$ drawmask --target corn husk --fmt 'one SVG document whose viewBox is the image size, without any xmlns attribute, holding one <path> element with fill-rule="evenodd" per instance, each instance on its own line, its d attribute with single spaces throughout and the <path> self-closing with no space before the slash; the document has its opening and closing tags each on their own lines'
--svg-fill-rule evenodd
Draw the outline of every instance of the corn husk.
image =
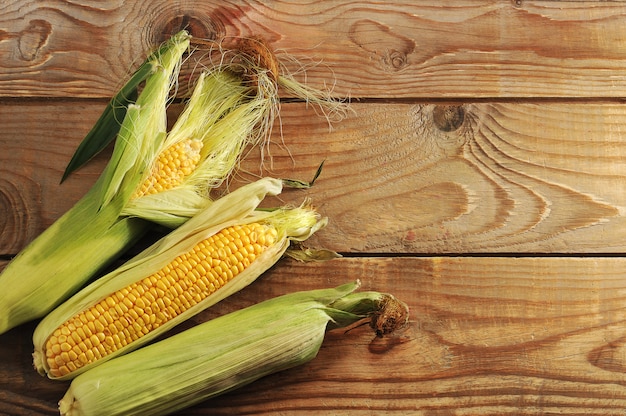
<svg viewBox="0 0 626 416">
<path fill-rule="evenodd" d="M 321 217 L 311 208 L 306 206 L 271 210 L 256 210 L 257 206 L 267 194 L 274 195 L 280 192 L 283 184 L 279 179 L 265 178 L 241 188 L 217 200 L 190 220 L 118 269 L 104 276 L 80 291 L 46 316 L 35 329 L 33 336 L 35 368 L 42 374 L 48 373 L 49 378 L 69 379 L 91 368 L 117 356 L 137 348 L 181 322 L 247 286 L 278 261 L 288 249 L 291 241 L 302 242 L 326 224 L 326 219 Z M 56 377 L 49 373 L 45 347 L 48 339 L 59 326 L 86 308 L 99 302 L 114 292 L 155 273 L 181 254 L 189 251 L 199 243 L 223 229 L 235 225 L 240 225 L 253 222 L 265 222 L 273 225 L 278 231 L 277 240 L 253 261 L 250 265 L 216 291 L 200 302 L 138 339 L 96 361 L 89 363 L 65 376 Z"/>
<path fill-rule="evenodd" d="M 108 362 L 75 378 L 59 404 L 60 415 L 165 415 L 250 383 L 266 375 L 303 364 L 315 358 L 323 341 L 326 330 L 350 325 L 364 318 L 370 318 L 373 327 L 385 328 L 385 333 L 390 333 L 408 322 L 408 307 L 391 295 L 377 292 L 354 292 L 359 286 L 358 281 L 335 288 L 300 292 L 278 297 L 220 317 Z"/>
<path fill-rule="evenodd" d="M 149 76 L 153 74 L 161 56 L 165 55 L 174 43 L 184 38 L 184 31 L 174 36 L 170 42 L 165 42 L 146 59 L 110 101 L 99 118 L 80 144 L 68 164 L 62 177 L 61 182 L 65 181 L 73 172 L 80 168 L 106 147 L 116 138 L 126 114 L 128 106 L 135 103 L 139 94 L 139 89 Z"/>
</svg>

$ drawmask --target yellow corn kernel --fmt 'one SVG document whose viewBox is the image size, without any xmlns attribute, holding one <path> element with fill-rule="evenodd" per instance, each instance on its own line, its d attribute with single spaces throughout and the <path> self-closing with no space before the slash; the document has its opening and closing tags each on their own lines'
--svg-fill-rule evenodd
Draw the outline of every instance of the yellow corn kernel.
<svg viewBox="0 0 626 416">
<path fill-rule="evenodd" d="M 172 188 L 182 183 L 186 177 L 190 175 L 194 171 L 201 159 L 200 151 L 203 145 L 202 140 L 192 139 L 188 139 L 173 144 L 164 150 L 159 156 L 149 175 L 135 192 L 131 199 L 134 199 L 146 195 L 155 194 Z"/>
<path fill-rule="evenodd" d="M 53 377 L 62 377 L 79 368 L 113 352 L 150 332 L 209 296 L 242 271 L 245 264 L 249 264 L 277 240 L 277 231 L 273 226 L 259 223 L 230 226 L 197 244 L 192 250 L 178 256 L 169 264 L 157 272 L 111 294 L 105 299 L 75 315 L 54 331 L 45 344 L 47 362 L 50 367 L 49 374 Z M 155 299 L 158 289 L 153 292 L 139 290 L 141 286 L 161 288 L 161 296 Z M 75 327 L 78 322 L 82 331 L 70 331 L 70 326 Z M 81 354 L 67 354 L 77 346 Z M 242 240 L 249 241 L 247 245 L 242 244 Z M 108 321 L 116 322 L 110 325 Z"/>
</svg>

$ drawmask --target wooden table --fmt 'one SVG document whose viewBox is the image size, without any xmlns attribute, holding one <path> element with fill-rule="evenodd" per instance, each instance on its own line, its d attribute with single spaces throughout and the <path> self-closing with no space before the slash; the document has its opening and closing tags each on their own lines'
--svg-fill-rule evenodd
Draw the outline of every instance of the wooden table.
<svg viewBox="0 0 626 416">
<path fill-rule="evenodd" d="M 108 159 L 110 148 L 60 186 L 58 182 L 68 160 L 105 105 L 147 51 L 183 26 L 199 37 L 263 35 L 275 49 L 287 51 L 307 66 L 307 83 L 312 86 L 333 85 L 336 97 L 352 97 L 354 114 L 331 127 L 302 103 L 287 102 L 282 105 L 282 129 L 274 128 L 273 167 L 265 175 L 309 178 L 323 158 L 325 169 L 313 189 L 284 192 L 280 201 L 298 203 L 308 196 L 331 223 L 307 244 L 339 251 L 345 257 L 320 264 L 303 264 L 285 259 L 249 287 L 185 324 L 189 326 L 281 293 L 336 285 L 359 278 L 365 288 L 391 292 L 410 304 L 411 326 L 393 338 L 376 339 L 364 328 L 328 335 L 318 357 L 307 365 L 270 376 L 240 390 L 196 406 L 182 414 L 410 414 L 433 415 L 573 414 L 622 415 L 626 412 L 626 188 L 626 7 L 622 2 L 568 1 L 347 2 L 152 1 L 65 2 L 12 0 L 0 5 L 0 268 L 90 188 Z M 53 414 L 68 384 L 41 378 L 31 367 L 33 321 L 0 336 L 0 414 Z M 258 153 L 245 160 L 243 169 L 258 170 Z M 285 59 L 288 70 L 296 72 L 299 66 Z"/>
</svg>

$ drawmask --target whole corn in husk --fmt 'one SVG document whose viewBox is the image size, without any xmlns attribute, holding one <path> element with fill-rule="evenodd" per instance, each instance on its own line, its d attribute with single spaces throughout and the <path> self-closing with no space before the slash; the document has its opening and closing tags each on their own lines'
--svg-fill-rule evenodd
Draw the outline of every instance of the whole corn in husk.
<svg viewBox="0 0 626 416">
<path fill-rule="evenodd" d="M 173 412 L 242 386 L 269 374 L 306 363 L 315 357 L 322 343 L 327 329 L 347 326 L 368 317 L 378 334 L 390 333 L 408 322 L 408 307 L 390 294 L 374 292 L 354 292 L 359 285 L 356 281 L 336 288 L 298 292 L 278 297 L 214 319 L 92 369 L 74 379 L 59 405 L 61 415 L 161 415 Z"/>
<path fill-rule="evenodd" d="M 266 194 L 278 194 L 281 189 L 281 180 L 264 178 L 256 182 L 245 186 L 217 200 L 206 209 L 120 268 L 104 276 L 82 290 L 47 315 L 36 328 L 33 337 L 35 366 L 40 373 L 54 379 L 69 379 L 107 360 L 136 348 L 183 321 L 251 283 L 276 262 L 288 249 L 291 241 L 303 241 L 326 224 L 326 219 L 307 206 L 269 210 L 256 209 Z"/>
</svg>

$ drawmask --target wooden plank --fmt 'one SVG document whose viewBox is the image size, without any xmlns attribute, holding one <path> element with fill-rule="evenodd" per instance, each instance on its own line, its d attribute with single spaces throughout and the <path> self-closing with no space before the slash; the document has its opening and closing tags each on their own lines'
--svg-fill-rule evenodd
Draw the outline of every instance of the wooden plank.
<svg viewBox="0 0 626 416">
<path fill-rule="evenodd" d="M 354 114 L 329 130 L 326 120 L 301 104 L 283 104 L 280 129 L 276 126 L 263 172 L 258 167 L 260 156 L 252 152 L 242 165 L 243 172 L 231 186 L 255 179 L 252 173 L 309 180 L 322 160 L 326 160 L 322 175 L 310 191 L 288 190 L 274 203 L 299 203 L 308 196 L 330 220 L 330 225 L 310 241 L 341 252 L 386 253 L 558 252 L 617 253 L 626 250 L 626 188 L 626 137 L 621 126 L 626 125 L 626 110 L 618 103 L 574 104 L 465 103 L 460 105 L 428 104 L 353 104 Z M 75 102 L 57 103 L 0 103 L 0 224 L 0 254 L 12 255 L 74 204 L 95 181 L 109 156 L 106 152 L 62 185 L 57 184 L 62 172 L 76 146 L 98 116 L 105 103 Z"/>
<path fill-rule="evenodd" d="M 100 2 L 95 6 L 82 2 L 40 2 L 33 0 L 18 0 L 2 5 L 0 19 L 0 95 L 19 97 L 110 97 L 145 53 L 174 31 L 186 26 L 198 38 L 264 35 L 275 48 L 301 58 L 308 69 L 308 80 L 313 87 L 335 83 L 335 91 L 339 96 L 396 98 L 417 97 L 621 97 L 626 89 L 625 63 L 626 43 L 622 42 L 625 7 L 623 2 L 579 1 L 575 2 L 463 0 L 450 7 L 437 1 L 408 2 L 404 3 L 336 0 L 312 3 L 256 2 L 241 0 L 176 2 L 168 1 Z M 286 59 L 287 68 L 294 73 L 302 68 Z"/>
<path fill-rule="evenodd" d="M 0 7 L 0 272 L 10 258 L 74 204 L 95 181 L 107 161 L 110 148 L 62 185 L 57 184 L 67 161 L 112 94 L 152 47 L 184 26 L 197 37 L 265 35 L 274 48 L 301 59 L 309 86 L 334 85 L 334 95 L 354 97 L 353 115 L 331 126 L 303 104 L 285 102 L 261 171 L 259 151 L 251 151 L 229 188 L 233 189 L 261 174 L 308 180 L 324 159 L 324 172 L 311 190 L 288 190 L 265 205 L 296 204 L 308 197 L 331 222 L 306 244 L 341 251 L 346 257 L 326 263 L 304 264 L 284 259 L 253 285 L 182 325 L 178 330 L 282 293 L 337 285 L 358 277 L 366 288 L 392 292 L 411 305 L 411 326 L 393 337 L 377 340 L 364 327 L 329 333 L 317 358 L 307 365 L 270 376 L 240 390 L 202 404 L 180 414 L 471 414 L 554 414 L 623 415 L 626 404 L 626 330 L 624 313 L 626 229 L 626 112 L 622 99 L 626 90 L 624 26 L 625 1 L 514 1 L 462 0 L 450 5 L 435 1 L 389 2 L 330 0 L 322 2 L 254 2 L 245 0 L 60 2 L 16 0 Z M 69 385 L 41 378 L 31 367 L 33 322 L 0 335 L 0 414 L 25 415 L 57 414 L 56 403 Z M 280 54 L 287 71 L 298 72 L 302 67 Z M 185 77 L 195 64 L 192 59 L 183 66 Z"/>
<path fill-rule="evenodd" d="M 242 389 L 195 407 L 183 414 L 320 414 L 439 414 L 455 410 L 475 414 L 574 414 L 619 415 L 626 406 L 626 315 L 623 306 L 626 294 L 626 258 L 464 258 L 446 257 L 402 258 L 346 258 L 318 264 L 305 264 L 284 260 L 251 286 L 186 323 L 185 327 L 268 298 L 293 291 L 335 286 L 357 278 L 362 280 L 363 289 L 392 292 L 409 304 L 412 313 L 409 327 L 392 337 L 377 340 L 365 327 L 328 334 L 318 356 L 307 365 L 270 376 Z M 32 324 L 28 324 L 0 336 L 0 413 L 33 415 L 54 414 L 56 403 L 67 387 L 67 383 L 53 382 L 36 375 L 30 364 Z"/>
<path fill-rule="evenodd" d="M 274 165 L 296 170 L 296 176 L 303 177 L 325 157 L 324 174 L 308 194 L 331 219 L 330 228 L 315 238 L 339 251 L 442 253 L 447 252 L 623 252 L 624 173 L 625 140 L 621 131 L 625 121 L 622 104 L 568 104 L 469 103 L 460 105 L 427 104 L 411 105 L 355 105 L 356 116 L 334 126 L 333 132 L 320 120 L 285 111 L 282 123 L 287 151 L 273 153 Z M 277 169 L 276 176 L 288 174 Z"/>
<path fill-rule="evenodd" d="M 97 119 L 106 104 L 55 102 L 46 105 L 36 101 L 15 104 L 0 102 L 0 124 L 2 128 L 0 135 L 0 216 L 1 254 L 14 254 L 69 209 L 88 189 L 96 180 L 110 156 L 110 152 L 97 157 L 83 169 L 59 186 L 62 173 L 79 143 Z"/>
</svg>

